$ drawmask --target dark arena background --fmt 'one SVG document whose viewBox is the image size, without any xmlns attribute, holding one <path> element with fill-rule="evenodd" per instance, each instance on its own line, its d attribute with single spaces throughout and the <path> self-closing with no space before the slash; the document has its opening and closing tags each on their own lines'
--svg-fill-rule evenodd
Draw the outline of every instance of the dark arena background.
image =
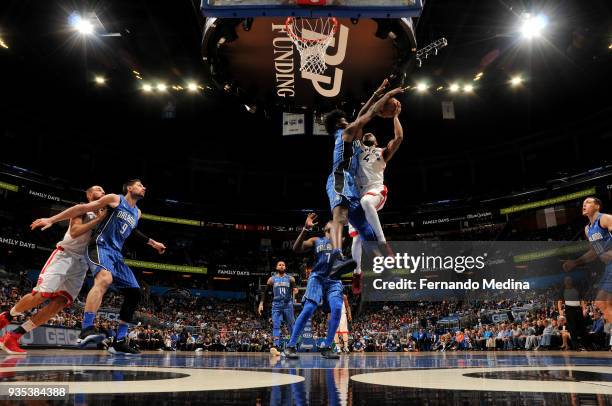
<svg viewBox="0 0 612 406">
<path fill-rule="evenodd" d="M 125 1 L 3 0 L 0 4 L 0 396 L 8 404 L 129 404 L 338 405 L 403 404 L 612 405 L 612 272 L 608 248 L 612 238 L 612 178 L 612 5 L 609 1 L 305 0 L 196 0 Z M 412 255 L 424 260 L 429 251 L 452 261 L 407 269 L 399 259 Z M 325 128 L 327 113 L 342 109 L 350 126 L 332 120 L 331 134 Z M 359 229 L 358 241 L 341 220 L 348 205 L 348 220 Z M 431 284 L 407 288 L 412 274 Z M 363 243 L 369 229 L 377 243 Z"/>
</svg>

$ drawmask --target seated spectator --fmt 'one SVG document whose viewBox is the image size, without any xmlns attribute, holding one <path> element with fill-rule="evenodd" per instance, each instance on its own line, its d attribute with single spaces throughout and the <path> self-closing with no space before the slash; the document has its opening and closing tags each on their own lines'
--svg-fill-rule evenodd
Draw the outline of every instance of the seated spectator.
<svg viewBox="0 0 612 406">
<path fill-rule="evenodd" d="M 358 338 L 353 344 L 352 352 L 361 353 L 365 351 L 366 343 L 365 345 L 365 340 L 362 338 Z"/>
<path fill-rule="evenodd" d="M 486 349 L 489 350 L 495 350 L 496 348 L 496 336 L 494 331 L 489 325 L 486 330 L 484 334 L 484 338 L 486 339 Z"/>
<path fill-rule="evenodd" d="M 453 347 L 454 350 L 465 350 L 467 349 L 466 336 L 463 330 L 458 330 L 460 331 L 457 331 L 454 338 Z"/>
<path fill-rule="evenodd" d="M 385 347 L 388 353 L 389 352 L 397 352 L 399 349 L 399 342 L 391 335 L 389 335 L 385 343 Z"/>
<path fill-rule="evenodd" d="M 563 316 L 559 316 L 558 319 L 558 329 L 562 342 L 562 344 L 560 348 L 562 350 L 568 350 L 571 343 L 571 339 L 572 339 L 571 335 L 567 327 L 567 322 L 565 317 Z"/>
<path fill-rule="evenodd" d="M 515 350 L 519 350 L 524 347 L 524 340 L 522 339 L 523 333 L 522 329 L 519 325 L 515 323 L 512 327 L 512 338 L 511 336 L 512 344 L 512 348 Z"/>
<path fill-rule="evenodd" d="M 552 337 L 554 330 L 553 324 L 551 319 L 547 319 L 546 321 L 546 325 L 543 331 L 539 346 L 537 349 L 546 349 L 544 350 L 551 348 Z"/>
<path fill-rule="evenodd" d="M 595 311 L 593 314 L 593 322 L 591 328 L 585 336 L 584 339 L 584 344 L 587 349 L 599 349 L 605 346 L 605 341 L 606 335 L 604 330 L 605 326 L 604 321 L 599 312 Z"/>
<path fill-rule="evenodd" d="M 523 334 L 525 338 L 525 344 L 524 348 L 527 350 L 535 349 L 538 345 L 538 339 L 536 335 L 536 329 L 534 324 L 524 323 L 525 328 L 523 330 Z"/>
</svg>

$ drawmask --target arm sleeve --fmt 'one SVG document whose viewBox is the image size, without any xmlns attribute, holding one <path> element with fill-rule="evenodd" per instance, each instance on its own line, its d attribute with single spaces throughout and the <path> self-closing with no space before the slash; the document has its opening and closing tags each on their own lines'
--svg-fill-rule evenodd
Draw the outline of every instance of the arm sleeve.
<svg viewBox="0 0 612 406">
<path fill-rule="evenodd" d="M 260 291 L 260 295 L 261 295 L 260 299 L 260 303 L 264 303 L 272 287 L 271 285 L 266 283 L 265 287 L 263 287 Z"/>
<path fill-rule="evenodd" d="M 145 244 L 147 244 L 150 239 L 150 238 L 137 229 L 134 229 L 131 234 L 131 236 L 138 241 L 140 241 Z"/>
</svg>

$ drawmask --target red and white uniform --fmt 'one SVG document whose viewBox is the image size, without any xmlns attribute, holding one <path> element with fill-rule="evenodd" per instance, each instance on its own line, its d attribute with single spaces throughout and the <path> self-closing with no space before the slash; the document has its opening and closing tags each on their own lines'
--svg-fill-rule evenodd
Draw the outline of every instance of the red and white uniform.
<svg viewBox="0 0 612 406">
<path fill-rule="evenodd" d="M 62 241 L 59 242 L 40 273 L 36 287 L 33 288 L 32 294 L 40 294 L 44 297 L 53 298 L 59 296 L 67 297 L 69 306 L 79 293 L 88 269 L 88 264 L 85 257 L 85 253 L 93 231 L 89 231 L 81 235 L 76 238 L 72 238 L 68 229 Z M 90 222 L 96 218 L 95 213 L 90 212 L 83 216 L 83 223 Z"/>
<path fill-rule="evenodd" d="M 386 167 L 386 163 L 383 154 L 384 148 L 374 147 L 368 147 L 360 143 L 361 151 L 359 155 L 359 162 L 356 180 L 358 190 L 362 199 L 366 196 L 372 196 L 377 200 L 373 203 L 377 211 L 382 209 L 387 199 L 387 188 L 384 184 L 384 171 Z M 356 231 L 349 225 L 349 234 L 353 237 L 357 235 Z"/>
</svg>

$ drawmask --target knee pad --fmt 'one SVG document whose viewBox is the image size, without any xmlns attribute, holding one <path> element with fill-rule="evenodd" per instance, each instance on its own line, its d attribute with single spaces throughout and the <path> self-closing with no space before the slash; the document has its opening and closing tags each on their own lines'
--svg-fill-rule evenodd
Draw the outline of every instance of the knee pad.
<svg viewBox="0 0 612 406">
<path fill-rule="evenodd" d="M 141 290 L 138 288 L 127 288 L 122 290 L 124 297 L 123 303 L 120 310 L 120 320 L 127 323 L 131 323 L 134 314 L 140 301 L 141 297 Z"/>
</svg>

